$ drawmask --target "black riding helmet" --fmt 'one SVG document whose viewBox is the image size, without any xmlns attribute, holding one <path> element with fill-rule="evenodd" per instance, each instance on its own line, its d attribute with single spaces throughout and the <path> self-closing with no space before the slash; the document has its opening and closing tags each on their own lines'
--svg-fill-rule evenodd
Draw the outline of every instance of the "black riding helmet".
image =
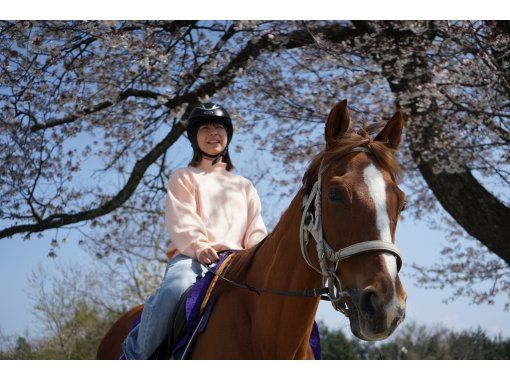
<svg viewBox="0 0 510 380">
<path fill-rule="evenodd" d="M 192 145 L 193 149 L 199 152 L 203 155 L 210 158 L 214 158 L 212 164 L 214 165 L 218 161 L 220 157 L 225 156 L 228 152 L 228 146 L 232 138 L 233 130 L 232 121 L 227 111 L 219 105 L 214 103 L 203 103 L 194 108 L 191 112 L 186 125 L 187 135 Z M 210 123 L 208 122 L 218 123 L 224 126 L 227 132 L 227 144 L 224 150 L 217 155 L 211 155 L 204 152 L 199 148 L 196 138 L 197 132 L 200 126 Z"/>
</svg>

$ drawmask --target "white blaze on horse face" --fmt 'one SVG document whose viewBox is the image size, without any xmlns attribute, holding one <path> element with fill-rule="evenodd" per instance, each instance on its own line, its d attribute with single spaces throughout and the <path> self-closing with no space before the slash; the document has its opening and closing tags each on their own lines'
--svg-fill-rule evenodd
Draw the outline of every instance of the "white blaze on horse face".
<svg viewBox="0 0 510 380">
<path fill-rule="evenodd" d="M 372 163 L 365 168 L 363 175 L 364 175 L 364 179 L 376 208 L 376 225 L 379 232 L 379 239 L 388 242 L 392 242 L 390 230 L 390 222 L 387 208 L 386 197 L 386 184 L 380 170 Z"/>
<path fill-rule="evenodd" d="M 372 163 L 366 167 L 363 174 L 365 182 L 375 205 L 376 213 L 376 225 L 379 232 L 379 239 L 388 242 L 392 243 L 390 228 L 390 221 L 387 208 L 386 195 L 386 184 L 381 171 Z M 395 281 L 397 274 L 397 265 L 395 255 L 385 252 L 384 257 L 388 272 L 392 279 L 395 294 L 396 294 Z"/>
</svg>

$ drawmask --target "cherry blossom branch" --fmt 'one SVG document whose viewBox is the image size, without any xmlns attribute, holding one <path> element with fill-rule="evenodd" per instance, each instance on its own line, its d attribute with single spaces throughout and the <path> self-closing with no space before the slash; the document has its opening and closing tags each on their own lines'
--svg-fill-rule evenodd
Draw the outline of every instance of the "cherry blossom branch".
<svg viewBox="0 0 510 380">
<path fill-rule="evenodd" d="M 184 124 L 181 122 L 174 126 L 164 139 L 157 144 L 153 149 L 142 158 L 136 162 L 126 183 L 118 193 L 108 201 L 97 207 L 75 213 L 59 214 L 54 214 L 45 218 L 38 223 L 30 224 L 17 225 L 0 230 L 0 239 L 20 233 L 30 233 L 42 231 L 96 218 L 107 214 L 114 210 L 124 203 L 134 192 L 149 166 L 173 144 L 177 140 L 184 130 Z M 185 111 L 189 113 L 191 106 Z"/>
<path fill-rule="evenodd" d="M 126 183 L 118 193 L 100 206 L 73 213 L 60 213 L 51 215 L 33 224 L 16 225 L 0 230 L 0 239 L 20 233 L 30 233 L 43 231 L 97 218 L 107 214 L 124 204 L 135 191 L 148 168 L 177 140 L 184 130 L 183 122 L 181 121 L 174 126 L 169 134 L 141 159 L 136 162 Z M 264 52 L 268 52 L 280 49 L 291 49 L 301 47 L 315 43 L 308 28 L 305 28 L 277 36 L 269 34 L 264 35 L 258 39 L 250 40 L 226 66 L 221 69 L 218 75 L 200 86 L 195 90 L 167 101 L 164 105 L 170 109 L 174 109 L 187 103 L 187 108 L 183 117 L 186 117 L 197 100 L 210 96 L 233 82 L 238 74 L 238 69 L 244 67 Z M 361 31 L 338 24 L 329 24 L 328 26 L 315 28 L 314 33 L 320 32 L 330 40 L 339 42 L 344 39 L 351 39 L 361 34 Z M 117 102 L 131 96 L 146 98 L 158 99 L 162 95 L 152 91 L 144 90 L 128 89 L 119 94 Z M 30 129 L 34 131 L 46 129 L 77 120 L 81 115 L 73 114 L 61 119 L 52 120 L 44 124 L 36 124 Z M 114 101 L 105 101 L 85 110 L 85 114 L 95 113 L 113 105 Z"/>
</svg>

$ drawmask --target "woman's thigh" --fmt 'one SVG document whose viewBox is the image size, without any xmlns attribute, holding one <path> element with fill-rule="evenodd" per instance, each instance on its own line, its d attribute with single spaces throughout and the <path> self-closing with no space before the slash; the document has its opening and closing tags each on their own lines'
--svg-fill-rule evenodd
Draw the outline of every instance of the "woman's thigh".
<svg viewBox="0 0 510 380">
<path fill-rule="evenodd" d="M 179 254 L 171 260 L 170 260 L 167 266 L 161 287 L 166 289 L 170 288 L 178 292 L 183 292 L 190 286 L 195 283 L 198 278 L 202 277 L 203 273 L 202 267 L 198 261 L 194 260 L 189 257 L 182 254 Z"/>
</svg>

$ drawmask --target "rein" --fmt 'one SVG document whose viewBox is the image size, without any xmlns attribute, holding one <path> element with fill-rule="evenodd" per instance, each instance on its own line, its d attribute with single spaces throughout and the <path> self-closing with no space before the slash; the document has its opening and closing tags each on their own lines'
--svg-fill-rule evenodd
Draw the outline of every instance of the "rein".
<svg viewBox="0 0 510 380">
<path fill-rule="evenodd" d="M 327 294 L 329 291 L 327 287 L 319 288 L 313 288 L 305 289 L 301 291 L 294 291 L 278 290 L 267 288 L 260 288 L 250 285 L 246 282 L 240 283 L 234 281 L 227 278 L 220 273 L 216 273 L 209 265 L 201 264 L 208 271 L 219 278 L 237 287 L 246 289 L 255 293 L 260 296 L 262 292 L 263 293 L 268 293 L 285 296 L 306 297 L 314 297 L 321 296 L 321 299 L 325 300 L 329 300 L 329 297 L 322 297 L 322 295 Z M 258 244 L 253 254 L 257 251 L 269 235 L 266 235 Z"/>
<path fill-rule="evenodd" d="M 340 279 L 336 272 L 341 261 L 353 256 L 372 251 L 382 251 L 391 253 L 397 258 L 397 268 L 399 272 L 402 265 L 402 255 L 397 246 L 391 242 L 379 240 L 366 241 L 354 244 L 336 251 L 327 243 L 324 237 L 322 227 L 321 202 L 321 179 L 324 169 L 321 161 L 318 173 L 317 180 L 314 184 L 309 195 L 304 196 L 302 202 L 303 211 L 300 226 L 300 243 L 302 256 L 307 265 L 323 276 L 323 287 L 305 289 L 301 291 L 289 291 L 266 288 L 258 288 L 245 283 L 239 283 L 231 280 L 219 273 L 215 273 L 208 265 L 201 264 L 210 272 L 221 279 L 235 286 L 254 292 L 260 296 L 262 292 L 285 296 L 308 297 L 314 297 L 321 296 L 322 300 L 330 301 L 335 309 L 348 316 L 348 307 L 341 299 L 349 295 L 342 288 Z M 315 239 L 319 263 L 319 268 L 312 264 L 308 252 L 309 234 Z M 355 147 L 349 153 L 358 152 L 373 153 L 366 147 Z M 253 254 L 257 251 L 269 235 L 259 242 Z M 309 210 L 314 201 L 314 214 Z"/>
</svg>

